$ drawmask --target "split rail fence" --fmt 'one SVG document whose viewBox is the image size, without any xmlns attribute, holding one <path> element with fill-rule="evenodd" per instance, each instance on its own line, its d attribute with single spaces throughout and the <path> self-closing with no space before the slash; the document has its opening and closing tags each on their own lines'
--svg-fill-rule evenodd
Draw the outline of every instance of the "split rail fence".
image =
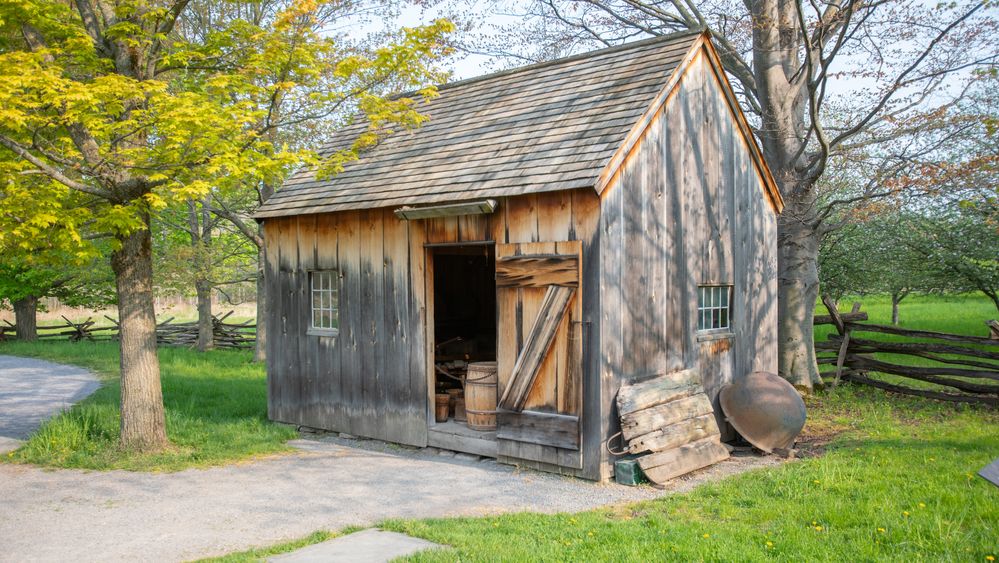
<svg viewBox="0 0 999 563">
<path fill-rule="evenodd" d="M 111 324 L 96 327 L 97 322 L 91 317 L 81 322 L 74 322 L 62 315 L 64 324 L 37 327 L 38 339 L 60 339 L 74 341 L 109 341 L 118 339 L 120 328 L 118 321 L 112 317 L 104 316 Z M 256 325 L 249 321 L 238 323 L 225 321 L 233 312 L 231 311 L 220 317 L 212 316 L 214 346 L 218 348 L 252 349 L 256 341 Z M 194 347 L 198 340 L 198 325 L 196 321 L 184 322 L 175 322 L 174 316 L 156 324 L 157 344 Z M 0 341 L 14 338 L 16 326 L 8 321 L 4 321 L 4 325 L 0 325 Z"/>
<path fill-rule="evenodd" d="M 983 337 L 910 329 L 862 322 L 867 320 L 867 314 L 860 311 L 860 304 L 856 302 L 849 313 L 840 313 L 832 299 L 822 298 L 830 315 L 816 316 L 815 324 L 833 324 L 837 331 L 829 334 L 826 341 L 815 343 L 819 365 L 832 365 L 836 369 L 822 373 L 833 377 L 833 386 L 843 380 L 875 387 L 898 393 L 951 401 L 999 406 L 999 322 L 985 321 L 992 335 Z M 918 365 L 903 363 L 903 358 L 919 358 Z M 881 336 L 872 337 L 866 333 L 874 333 Z M 888 374 L 892 377 L 873 374 Z"/>
</svg>

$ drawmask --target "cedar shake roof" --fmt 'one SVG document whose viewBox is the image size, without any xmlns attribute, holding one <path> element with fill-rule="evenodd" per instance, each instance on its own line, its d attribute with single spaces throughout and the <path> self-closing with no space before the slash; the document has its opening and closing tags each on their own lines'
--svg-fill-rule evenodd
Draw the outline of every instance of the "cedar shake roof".
<svg viewBox="0 0 999 563">
<path fill-rule="evenodd" d="M 440 203 L 590 187 L 595 188 L 602 172 L 635 125 L 641 119 L 700 36 L 699 31 L 655 38 L 440 86 L 437 98 L 416 103 L 417 110 L 430 118 L 416 130 L 393 133 L 335 177 L 318 181 L 312 169 L 303 169 L 290 178 L 255 214 L 256 219 L 344 210 Z M 364 121 L 339 131 L 325 152 L 349 145 L 368 125 Z"/>
</svg>

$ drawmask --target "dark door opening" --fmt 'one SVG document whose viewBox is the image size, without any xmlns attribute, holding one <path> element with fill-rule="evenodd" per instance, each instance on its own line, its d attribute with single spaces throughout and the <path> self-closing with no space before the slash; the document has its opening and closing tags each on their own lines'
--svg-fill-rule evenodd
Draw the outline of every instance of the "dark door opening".
<svg viewBox="0 0 999 563">
<path fill-rule="evenodd" d="M 429 247 L 429 258 L 432 262 L 433 298 L 434 403 L 430 405 L 431 445 L 490 456 L 495 446 L 483 447 L 482 440 L 495 441 L 495 431 L 470 428 L 464 409 L 465 380 L 469 363 L 496 362 L 497 326 L 497 306 L 495 276 L 495 246 L 490 244 Z M 448 415 L 446 419 L 437 411 L 438 401 L 444 399 L 443 395 L 448 395 Z"/>
</svg>

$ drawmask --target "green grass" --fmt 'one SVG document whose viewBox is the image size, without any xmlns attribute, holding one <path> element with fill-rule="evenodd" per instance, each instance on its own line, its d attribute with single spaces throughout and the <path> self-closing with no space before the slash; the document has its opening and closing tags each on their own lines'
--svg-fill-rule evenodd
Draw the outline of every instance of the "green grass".
<svg viewBox="0 0 999 563">
<path fill-rule="evenodd" d="M 105 470 L 175 471 L 190 467 L 217 465 L 252 457 L 289 451 L 284 442 L 297 436 L 293 428 L 272 423 L 266 418 L 266 380 L 263 366 L 252 362 L 252 353 L 243 351 L 213 351 L 204 354 L 181 348 L 160 347 L 159 353 L 167 429 L 173 447 L 164 452 L 153 454 L 122 452 L 117 445 L 120 419 L 119 410 L 118 349 L 115 343 L 72 343 L 61 340 L 35 343 L 0 343 L 0 354 L 35 357 L 89 368 L 99 375 L 103 384 L 94 394 L 68 411 L 49 420 L 19 449 L 5 457 L 3 461 L 29 463 L 48 466 Z"/>
<path fill-rule="evenodd" d="M 999 317 L 999 313 L 987 297 L 979 293 L 955 295 L 913 295 L 906 298 L 900 304 L 900 328 L 935 331 L 984 337 L 988 337 L 988 330 L 984 322 Z M 861 311 L 868 313 L 870 323 L 890 325 L 891 315 L 891 301 L 888 295 L 871 295 L 860 297 L 848 297 L 840 300 L 838 308 L 843 312 L 849 311 L 854 301 L 858 301 L 862 304 Z M 825 340 L 828 334 L 835 332 L 833 325 L 821 325 L 814 328 L 816 341 Z M 816 308 L 816 315 L 828 315 L 827 310 L 820 302 Z M 888 338 L 888 334 L 878 336 Z M 897 340 L 906 340 L 900 336 Z"/>
</svg>

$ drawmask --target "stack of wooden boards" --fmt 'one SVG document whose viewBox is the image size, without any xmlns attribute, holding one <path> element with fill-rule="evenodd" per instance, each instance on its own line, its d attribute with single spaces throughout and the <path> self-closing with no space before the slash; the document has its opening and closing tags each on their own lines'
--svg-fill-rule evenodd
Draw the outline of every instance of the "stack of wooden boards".
<svg viewBox="0 0 999 563">
<path fill-rule="evenodd" d="M 621 421 L 622 435 L 627 442 L 629 454 L 643 454 L 637 462 L 649 480 L 658 484 L 729 458 L 729 451 L 720 441 L 720 433 L 709 397 L 705 394 L 698 369 L 687 369 L 660 376 L 650 380 L 621 387 L 616 398 Z"/>
</svg>

